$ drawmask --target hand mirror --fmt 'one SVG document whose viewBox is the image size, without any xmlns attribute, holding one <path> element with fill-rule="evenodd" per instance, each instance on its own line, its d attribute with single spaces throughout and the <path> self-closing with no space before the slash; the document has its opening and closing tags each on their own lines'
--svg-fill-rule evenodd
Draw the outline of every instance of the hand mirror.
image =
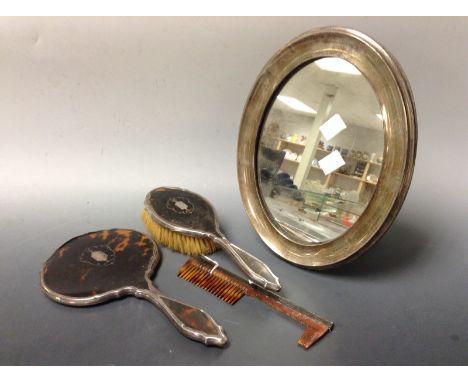
<svg viewBox="0 0 468 382">
<path fill-rule="evenodd" d="M 88 233 L 71 239 L 56 250 L 43 266 L 41 273 L 41 286 L 48 297 L 59 303 L 74 306 L 86 306 L 98 304 L 124 296 L 133 296 L 150 301 L 160 309 L 182 334 L 189 338 L 209 345 L 222 346 L 228 341 L 222 329 L 209 314 L 198 308 L 184 304 L 160 293 L 151 281 L 161 257 L 157 246 L 150 238 L 134 230 L 122 229 L 113 229 Z"/>
<path fill-rule="evenodd" d="M 399 64 L 384 48 L 362 33 L 344 28 L 328 27 L 303 34 L 278 51 L 262 70 L 249 96 L 242 119 L 238 145 L 238 176 L 243 203 L 254 227 L 268 246 L 285 260 L 304 267 L 325 268 L 349 261 L 367 249 L 381 237 L 392 223 L 401 207 L 409 187 L 413 171 L 416 151 L 417 129 L 415 109 L 409 84 Z"/>
</svg>

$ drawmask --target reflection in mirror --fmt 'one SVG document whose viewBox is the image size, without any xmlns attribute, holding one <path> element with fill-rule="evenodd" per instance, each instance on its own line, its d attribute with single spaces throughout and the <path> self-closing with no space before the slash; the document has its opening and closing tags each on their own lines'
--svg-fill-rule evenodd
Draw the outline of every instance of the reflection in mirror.
<svg viewBox="0 0 468 382">
<path fill-rule="evenodd" d="M 360 217 L 368 204 L 375 190 L 383 161 L 384 137 L 382 112 L 376 95 L 366 79 L 354 65 L 340 58 L 322 58 L 304 66 L 287 81 L 273 101 L 264 121 L 258 147 L 257 162 L 259 188 L 268 209 L 277 222 L 301 241 L 308 243 L 320 243 L 334 239 L 346 232 Z"/>
</svg>

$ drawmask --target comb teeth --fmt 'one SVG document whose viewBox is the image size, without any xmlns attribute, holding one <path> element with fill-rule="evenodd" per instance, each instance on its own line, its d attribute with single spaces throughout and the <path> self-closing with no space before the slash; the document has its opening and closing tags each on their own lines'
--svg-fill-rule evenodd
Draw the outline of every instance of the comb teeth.
<svg viewBox="0 0 468 382">
<path fill-rule="evenodd" d="M 188 260 L 180 269 L 177 276 L 188 281 L 211 293 L 226 302 L 232 305 L 236 303 L 241 298 L 244 296 L 245 292 L 241 286 L 230 280 L 226 277 L 223 277 L 216 272 L 210 273 L 210 270 L 204 268 Z"/>
</svg>

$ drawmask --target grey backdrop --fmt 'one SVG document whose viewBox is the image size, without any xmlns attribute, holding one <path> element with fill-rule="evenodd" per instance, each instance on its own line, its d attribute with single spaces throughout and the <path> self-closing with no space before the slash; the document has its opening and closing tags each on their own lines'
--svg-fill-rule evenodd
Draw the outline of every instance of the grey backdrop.
<svg viewBox="0 0 468 382">
<path fill-rule="evenodd" d="M 467 78 L 468 27 L 467 18 L 160 18 L 128 19 L 4 18 L 0 20 L 0 281 L 0 364 L 187 364 L 192 365 L 271 364 L 468 364 L 467 164 L 466 160 L 468 87 Z M 398 59 L 412 83 L 419 120 L 419 147 L 413 183 L 401 213 L 385 238 L 360 259 L 335 271 L 315 272 L 293 267 L 272 254 L 255 233 L 242 208 L 236 177 L 236 138 L 244 103 L 258 73 L 274 52 L 299 33 L 323 25 L 343 25 L 363 31 L 388 48 Z M 335 322 L 335 330 L 307 352 L 295 345 L 302 331 L 299 326 L 256 301 L 244 297 L 234 308 L 175 276 L 186 257 L 163 248 L 163 261 L 155 282 L 163 292 L 209 311 L 224 327 L 231 341 L 225 350 L 204 347 L 181 336 L 158 310 L 145 301 L 128 298 L 101 306 L 80 309 L 58 305 L 45 297 L 39 287 L 39 269 L 55 248 L 75 235 L 94 230 L 115 227 L 144 229 L 139 217 L 145 192 L 158 185 L 184 186 L 204 195 L 216 206 L 224 231 L 233 240 L 270 264 L 283 281 L 285 297 Z M 213 256 L 233 270 L 221 253 Z"/>
</svg>

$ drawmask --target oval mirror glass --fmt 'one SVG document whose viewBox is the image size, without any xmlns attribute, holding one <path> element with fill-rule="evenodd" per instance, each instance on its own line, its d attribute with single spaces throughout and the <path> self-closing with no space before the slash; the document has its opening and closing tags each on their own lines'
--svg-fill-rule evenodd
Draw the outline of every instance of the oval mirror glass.
<svg viewBox="0 0 468 382">
<path fill-rule="evenodd" d="M 289 77 L 271 101 L 264 119 L 257 151 L 257 176 L 259 189 L 265 205 L 276 222 L 301 242 L 308 244 L 327 242 L 340 236 L 353 226 L 363 213 L 374 194 L 382 166 L 384 146 L 384 129 L 382 113 L 376 94 L 367 80 L 355 66 L 343 59 L 336 57 L 325 57 L 306 64 Z"/>
</svg>

